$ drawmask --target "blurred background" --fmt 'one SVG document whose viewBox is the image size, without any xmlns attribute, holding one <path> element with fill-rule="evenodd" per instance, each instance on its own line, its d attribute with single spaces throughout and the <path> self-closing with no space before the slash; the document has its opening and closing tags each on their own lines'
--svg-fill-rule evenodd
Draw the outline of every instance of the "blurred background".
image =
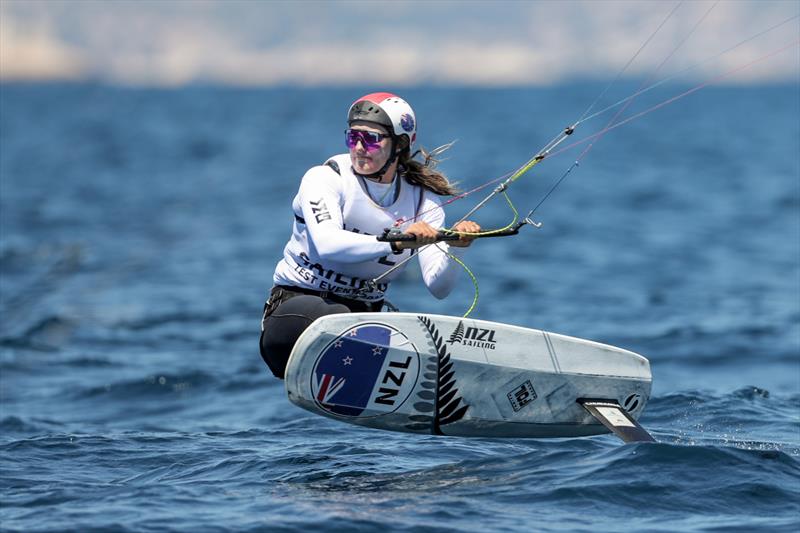
<svg viewBox="0 0 800 533">
<path fill-rule="evenodd" d="M 541 529 L 616 529 L 621 515 L 632 529 L 797 529 L 800 512 L 800 100 L 800 3 L 793 1 L 336 2 L 3 0 L 0 4 L 0 505 L 0 523 L 6 531 L 103 530 L 375 530 L 516 530 L 525 522 Z M 376 432 L 313 416 L 288 403 L 282 382 L 272 378 L 256 351 L 262 306 L 292 226 L 291 201 L 306 170 L 345 150 L 342 133 L 349 103 L 376 89 L 397 92 L 416 108 L 420 145 L 430 148 L 457 139 L 440 168 L 465 190 L 514 170 L 581 115 L 607 110 L 581 124 L 561 150 L 514 184 L 509 193 L 522 213 L 534 207 L 579 156 L 580 164 L 535 213 L 543 228 L 525 228 L 517 238 L 480 240 L 464 256 L 481 289 L 475 317 L 607 342 L 648 356 L 654 375 L 653 397 L 641 421 L 661 444 L 618 447 L 611 437 L 560 441 L 448 439 Z M 403 311 L 461 315 L 475 294 L 466 275 L 446 301 L 429 296 L 413 263 L 389 291 L 389 299 Z M 495 199 L 475 217 L 485 227 L 502 227 L 513 217 L 506 203 Z M 615 122 L 637 117 L 600 137 L 582 158 L 589 137 L 602 130 L 622 107 L 606 108 L 658 82 L 633 100 Z M 481 192 L 447 206 L 447 220 L 456 220 L 485 194 Z"/>
<path fill-rule="evenodd" d="M 238 86 L 298 86 L 384 84 L 394 87 L 429 85 L 462 85 L 488 87 L 550 85 L 571 80 L 613 77 L 676 4 L 653 1 L 499 1 L 493 2 L 425 1 L 368 2 L 358 1 L 124 0 L 105 2 L 87 0 L 5 0 L 0 6 L 1 75 L 3 80 L 59 80 L 104 82 L 119 85 L 175 87 L 199 82 Z M 722 1 L 669 66 L 671 71 L 697 62 L 797 14 L 797 3 L 790 0 Z M 645 54 L 628 70 L 628 75 L 648 75 L 712 5 L 708 0 L 683 3 Z M 694 77 L 740 65 L 786 43 L 796 32 L 796 20 L 694 71 Z M 796 75 L 796 54 L 788 53 L 732 78 L 731 83 L 790 82 Z"/>
</svg>

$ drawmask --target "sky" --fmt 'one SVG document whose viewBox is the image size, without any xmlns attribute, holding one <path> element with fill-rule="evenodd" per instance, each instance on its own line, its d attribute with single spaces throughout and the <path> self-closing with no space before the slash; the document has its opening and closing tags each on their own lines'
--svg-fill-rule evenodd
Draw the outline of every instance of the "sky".
<svg viewBox="0 0 800 533">
<path fill-rule="evenodd" d="M 615 77 L 676 5 L 677 9 L 624 74 L 645 77 L 675 51 L 659 72 L 674 74 L 701 63 L 683 75 L 697 81 L 728 72 L 788 45 L 788 49 L 724 79 L 725 83 L 797 82 L 800 70 L 800 19 L 787 20 L 800 14 L 800 0 L 689 0 L 684 2 L 661 0 L 470 1 L 362 0 L 355 1 L 181 0 L 0 0 L 0 81 L 23 80 L 91 81 L 122 85 L 175 86 L 197 83 L 216 83 L 239 86 L 297 86 L 387 84 L 394 86 L 445 85 L 485 86 L 550 85 L 578 79 Z M 717 54 L 781 22 L 786 23 L 722 55 Z"/>
</svg>

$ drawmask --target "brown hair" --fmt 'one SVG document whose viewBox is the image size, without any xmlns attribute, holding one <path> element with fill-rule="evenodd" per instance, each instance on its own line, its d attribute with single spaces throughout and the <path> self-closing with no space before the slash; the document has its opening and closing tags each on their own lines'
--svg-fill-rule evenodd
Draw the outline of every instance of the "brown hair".
<svg viewBox="0 0 800 533">
<path fill-rule="evenodd" d="M 433 192 L 439 195 L 455 195 L 460 192 L 455 185 L 450 182 L 445 175 L 434 169 L 439 162 L 436 156 L 448 149 L 452 143 L 440 147 L 429 152 L 422 148 L 412 154 L 408 148 L 403 149 L 399 156 L 399 165 L 403 170 L 406 180 L 411 183 L 420 186 Z M 415 160 L 415 157 L 419 154 L 423 155 L 424 161 Z"/>
</svg>

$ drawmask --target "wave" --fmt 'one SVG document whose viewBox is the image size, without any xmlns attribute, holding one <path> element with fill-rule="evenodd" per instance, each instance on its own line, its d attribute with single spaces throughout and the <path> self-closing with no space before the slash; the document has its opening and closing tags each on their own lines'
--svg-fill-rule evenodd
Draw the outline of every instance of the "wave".
<svg viewBox="0 0 800 533">
<path fill-rule="evenodd" d="M 218 314 L 206 313 L 178 312 L 172 313 L 156 314 L 133 320 L 123 320 L 114 324 L 112 327 L 134 331 L 147 330 L 160 327 L 171 324 L 184 324 L 194 326 L 201 324 L 208 324 L 220 322 L 222 317 Z"/>
<path fill-rule="evenodd" d="M 58 315 L 50 315 L 39 319 L 19 334 L 0 337 L 0 346 L 11 348 L 29 349 L 34 351 L 47 352 L 57 351 L 69 341 L 77 326 L 77 322 L 72 319 Z"/>
<path fill-rule="evenodd" d="M 94 399 L 102 397 L 124 401 L 140 401 L 144 398 L 155 397 L 161 397 L 199 388 L 206 389 L 212 388 L 220 383 L 219 378 L 209 373 L 201 371 L 195 371 L 182 374 L 153 374 L 141 379 L 118 381 L 99 386 L 81 388 L 74 392 L 74 398 L 79 400 L 84 399 Z"/>
</svg>

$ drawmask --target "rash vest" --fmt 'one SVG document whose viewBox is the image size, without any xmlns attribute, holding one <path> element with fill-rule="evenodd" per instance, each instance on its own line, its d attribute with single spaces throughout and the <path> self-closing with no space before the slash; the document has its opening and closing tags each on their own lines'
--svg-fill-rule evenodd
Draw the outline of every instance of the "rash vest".
<svg viewBox="0 0 800 533">
<path fill-rule="evenodd" d="M 401 260 L 412 254 L 410 249 L 394 255 L 389 243 L 377 241 L 376 237 L 400 219 L 409 221 L 400 225 L 401 230 L 414 222 L 415 215 L 437 229 L 444 227 L 445 219 L 439 196 L 428 190 L 410 183 L 398 174 L 396 197 L 388 198 L 384 208 L 370 196 L 367 181 L 353 173 L 349 153 L 332 157 L 325 165 L 314 166 L 303 176 L 299 190 L 292 203 L 295 218 L 292 235 L 284 249 L 283 257 L 277 264 L 273 280 L 276 285 L 288 285 L 333 293 L 341 297 L 369 301 L 381 300 L 390 282 L 402 273 L 406 265 L 391 273 L 373 288 L 369 289 L 368 282 L 384 273 Z M 450 248 L 443 242 L 413 252 L 418 256 L 424 282 L 431 293 L 438 298 L 445 298 L 453 288 L 460 268 L 446 253 L 459 253 L 459 248 Z"/>
</svg>

